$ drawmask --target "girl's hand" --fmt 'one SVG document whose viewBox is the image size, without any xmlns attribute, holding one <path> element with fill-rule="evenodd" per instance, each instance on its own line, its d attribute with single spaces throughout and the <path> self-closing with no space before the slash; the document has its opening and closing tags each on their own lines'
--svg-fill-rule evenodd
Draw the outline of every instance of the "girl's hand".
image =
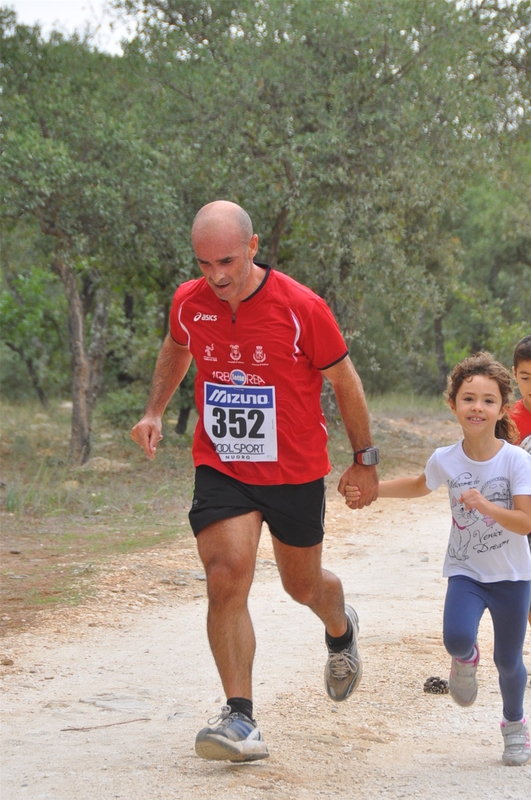
<svg viewBox="0 0 531 800">
<path fill-rule="evenodd" d="M 466 511 L 477 510 L 485 514 L 488 510 L 489 501 L 476 489 L 471 488 L 463 491 L 458 501 L 459 502 L 464 504 Z"/>
<path fill-rule="evenodd" d="M 358 504 L 361 496 L 361 492 L 358 486 L 346 484 L 345 487 L 345 501 L 347 506 L 351 508 L 358 508 Z"/>
<path fill-rule="evenodd" d="M 531 528 L 531 495 L 513 495 L 514 508 L 506 508 L 486 498 L 476 489 L 466 489 L 457 501 L 464 504 L 465 510 L 469 511 L 474 509 L 478 511 L 485 517 L 489 517 L 510 531 L 522 535 L 527 535 Z"/>
</svg>

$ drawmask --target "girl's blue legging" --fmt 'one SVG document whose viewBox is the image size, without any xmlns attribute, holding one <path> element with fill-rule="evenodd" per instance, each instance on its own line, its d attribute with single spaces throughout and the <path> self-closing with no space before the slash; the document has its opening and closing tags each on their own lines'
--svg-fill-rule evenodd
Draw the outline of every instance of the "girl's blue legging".
<svg viewBox="0 0 531 800">
<path fill-rule="evenodd" d="M 519 721 L 523 716 L 523 701 L 527 678 L 527 671 L 523 661 L 523 649 L 530 603 L 531 581 L 504 581 L 489 583 L 480 583 L 466 576 L 458 575 L 449 578 L 444 611 L 443 634 L 444 644 L 450 656 L 466 660 L 472 657 L 474 644 L 477 639 L 479 623 L 486 608 L 490 612 L 494 630 L 494 661 L 499 673 L 499 682 L 503 703 L 503 714 L 507 721 Z"/>
</svg>

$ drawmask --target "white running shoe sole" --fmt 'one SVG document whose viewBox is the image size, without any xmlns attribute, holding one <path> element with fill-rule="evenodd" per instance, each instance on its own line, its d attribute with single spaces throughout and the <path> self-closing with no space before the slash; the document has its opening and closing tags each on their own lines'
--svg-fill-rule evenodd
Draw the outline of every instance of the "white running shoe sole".
<svg viewBox="0 0 531 800">
<path fill-rule="evenodd" d="M 211 733 L 201 739 L 201 732 L 196 739 L 195 746 L 196 754 L 203 759 L 212 760 L 227 760 L 235 762 L 241 762 L 258 760 L 268 758 L 269 754 L 267 747 L 262 739 L 248 739 L 240 741 L 232 741 L 221 735 Z"/>
</svg>

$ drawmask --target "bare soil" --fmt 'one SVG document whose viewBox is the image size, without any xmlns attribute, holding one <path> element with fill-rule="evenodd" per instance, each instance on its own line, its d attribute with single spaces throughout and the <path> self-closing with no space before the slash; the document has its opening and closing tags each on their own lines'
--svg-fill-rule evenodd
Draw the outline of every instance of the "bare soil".
<svg viewBox="0 0 531 800">
<path fill-rule="evenodd" d="M 447 677 L 449 662 L 441 637 L 445 582 L 441 575 L 449 525 L 445 493 L 441 491 L 415 501 L 383 500 L 360 512 L 351 512 L 335 490 L 336 474 L 329 481 L 324 564 L 342 578 L 347 600 L 359 611 L 364 677 L 356 693 L 345 703 L 335 704 L 324 694 L 323 671 L 326 656 L 321 623 L 306 609 L 295 604 L 281 589 L 268 532 L 264 530 L 250 603 L 258 644 L 255 666 L 255 712 L 271 755 L 267 761 L 238 765 L 200 760 L 194 753 L 194 734 L 218 711 L 224 700 L 205 634 L 206 601 L 204 576 L 192 535 L 184 532 L 182 513 L 174 514 L 178 536 L 171 541 L 154 539 L 144 550 L 89 562 L 82 552 L 57 553 L 53 521 L 34 520 L 35 528 L 14 517 L 3 516 L 8 525 L 2 556 L 10 559 L 9 582 L 2 599 L 9 601 L 0 649 L 2 732 L 1 800 L 124 798 L 131 800 L 217 798 L 270 798 L 274 800 L 303 800 L 314 798 L 415 798 L 449 800 L 473 796 L 497 800 L 528 800 L 531 795 L 531 766 L 510 769 L 501 765 L 500 698 L 492 655 L 492 629 L 486 616 L 480 630 L 479 699 L 471 709 L 458 708 L 448 695 L 425 694 L 422 684 L 430 676 Z M 434 446 L 456 440 L 458 430 L 450 420 L 422 421 L 383 419 L 373 421 L 377 440 L 392 443 L 397 473 L 420 470 Z M 39 591 L 60 592 L 60 569 L 80 569 L 75 582 L 81 603 L 36 609 L 16 599 L 16 580 L 39 580 Z M 527 690 L 527 708 L 531 714 L 531 689 Z M 528 664 L 531 634 L 525 645 Z M 47 525 L 47 538 L 36 534 Z"/>
</svg>

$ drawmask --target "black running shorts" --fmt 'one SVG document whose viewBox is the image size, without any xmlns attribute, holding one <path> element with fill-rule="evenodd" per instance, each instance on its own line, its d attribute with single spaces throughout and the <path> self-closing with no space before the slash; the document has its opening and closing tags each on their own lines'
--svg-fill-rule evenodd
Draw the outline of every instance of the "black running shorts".
<svg viewBox="0 0 531 800">
<path fill-rule="evenodd" d="M 301 484 L 263 485 L 254 485 L 241 482 L 208 466 L 200 465 L 196 470 L 194 491 L 192 505 L 189 515 L 189 520 L 195 536 L 206 526 L 221 520 L 243 515 L 258 510 L 270 529 L 272 535 L 284 544 L 299 547 L 309 547 L 321 543 L 324 535 L 325 489 L 324 478 Z"/>
</svg>

